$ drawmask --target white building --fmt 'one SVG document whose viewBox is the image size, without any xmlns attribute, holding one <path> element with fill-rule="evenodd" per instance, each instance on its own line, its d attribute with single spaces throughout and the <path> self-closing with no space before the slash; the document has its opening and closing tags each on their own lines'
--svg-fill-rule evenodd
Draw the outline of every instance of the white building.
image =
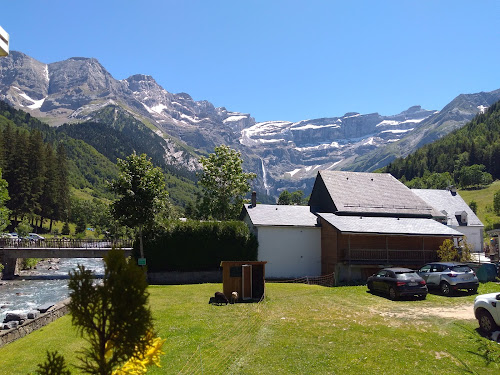
<svg viewBox="0 0 500 375">
<path fill-rule="evenodd" d="M 262 205 L 245 205 L 243 212 L 243 219 L 250 229 L 258 238 L 259 243 L 258 254 L 258 261 L 267 261 L 266 268 L 266 278 L 297 278 L 307 276 L 321 276 L 321 229 L 317 224 L 317 217 L 311 212 L 309 206 Z"/>
<path fill-rule="evenodd" d="M 411 191 L 437 210 L 442 213 L 442 217 L 437 217 L 434 219 L 441 219 L 443 223 L 456 230 L 462 233 L 466 236 L 467 240 L 473 247 L 473 251 L 480 252 L 483 250 L 483 235 L 484 225 L 474 213 L 458 193 L 454 189 L 448 190 L 426 189 L 413 189 Z"/>
</svg>

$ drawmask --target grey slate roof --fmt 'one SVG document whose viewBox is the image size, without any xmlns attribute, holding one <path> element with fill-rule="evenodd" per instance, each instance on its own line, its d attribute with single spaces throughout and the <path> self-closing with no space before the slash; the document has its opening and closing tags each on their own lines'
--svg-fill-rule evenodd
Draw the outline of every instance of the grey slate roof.
<svg viewBox="0 0 500 375">
<path fill-rule="evenodd" d="M 456 212 L 463 211 L 467 212 L 467 226 L 484 226 L 483 224 L 458 193 L 453 194 L 448 190 L 426 189 L 411 189 L 411 191 L 437 210 L 441 212 L 444 210 L 447 211 L 448 225 L 459 226 L 459 223 L 455 215 Z M 444 217 L 444 214 L 439 215 Z"/>
<path fill-rule="evenodd" d="M 350 214 L 375 214 L 395 216 L 426 216 L 430 217 L 437 214 L 431 206 L 416 195 L 407 187 L 391 175 L 387 173 L 372 173 L 337 171 L 329 171 L 323 170 L 319 172 L 332 199 L 339 213 Z"/>
<path fill-rule="evenodd" d="M 310 212 L 310 208 L 306 206 L 272 205 L 258 204 L 254 207 L 250 207 L 249 205 L 245 205 L 245 210 L 254 226 L 303 226 L 314 227 L 317 223 L 317 217 Z"/>
<path fill-rule="evenodd" d="M 404 218 L 382 217 L 348 216 L 341 216 L 330 213 L 318 213 L 318 215 L 341 232 L 346 233 L 386 234 L 409 235 L 444 236 L 463 236 L 463 234 L 451 228 L 432 219 L 420 218 Z"/>
</svg>

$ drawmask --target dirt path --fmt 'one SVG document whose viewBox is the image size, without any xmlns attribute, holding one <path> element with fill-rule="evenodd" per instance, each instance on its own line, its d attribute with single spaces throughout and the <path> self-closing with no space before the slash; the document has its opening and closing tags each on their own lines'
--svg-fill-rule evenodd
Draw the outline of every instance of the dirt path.
<svg viewBox="0 0 500 375">
<path fill-rule="evenodd" d="M 445 307 L 409 307 L 401 308 L 396 311 L 388 311 L 382 312 L 379 314 L 385 317 L 406 318 L 410 318 L 419 319 L 419 318 L 432 316 L 444 318 L 450 318 L 460 320 L 474 320 L 475 318 L 473 310 L 473 306 L 469 303 L 460 305 Z"/>
</svg>

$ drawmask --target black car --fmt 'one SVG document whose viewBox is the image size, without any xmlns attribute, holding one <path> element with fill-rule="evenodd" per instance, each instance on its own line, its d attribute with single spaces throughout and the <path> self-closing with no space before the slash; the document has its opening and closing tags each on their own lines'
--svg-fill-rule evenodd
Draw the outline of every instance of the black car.
<svg viewBox="0 0 500 375">
<path fill-rule="evenodd" d="M 415 296 L 420 299 L 425 299 L 428 292 L 425 280 L 422 278 L 413 270 L 405 268 L 386 268 L 381 270 L 377 273 L 369 277 L 367 281 L 367 286 L 370 292 L 380 292 L 388 295 L 390 299 L 394 300 L 404 296 Z"/>
</svg>

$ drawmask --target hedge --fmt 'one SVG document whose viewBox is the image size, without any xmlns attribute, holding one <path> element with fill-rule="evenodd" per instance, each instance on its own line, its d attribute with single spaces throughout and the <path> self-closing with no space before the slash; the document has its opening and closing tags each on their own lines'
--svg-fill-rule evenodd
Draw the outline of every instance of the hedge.
<svg viewBox="0 0 500 375">
<path fill-rule="evenodd" d="M 191 221 L 183 222 L 177 221 L 172 223 L 166 228 L 149 233 L 144 236 L 144 253 L 147 260 L 148 270 L 152 272 L 167 271 L 196 271 L 215 270 L 219 269 L 221 260 L 235 260 L 250 261 L 257 260 L 257 251 L 258 245 L 256 237 L 251 233 L 246 225 L 242 221 L 208 222 Z M 135 256 L 138 257 L 138 240 L 134 249 Z"/>
</svg>

